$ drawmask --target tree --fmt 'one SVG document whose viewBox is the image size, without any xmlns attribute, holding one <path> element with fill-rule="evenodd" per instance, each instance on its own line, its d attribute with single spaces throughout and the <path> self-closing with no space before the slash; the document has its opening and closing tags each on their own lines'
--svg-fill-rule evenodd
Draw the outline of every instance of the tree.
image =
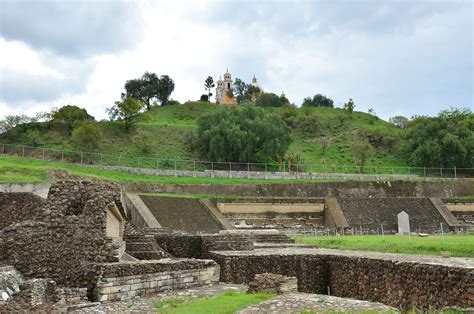
<svg viewBox="0 0 474 314">
<path fill-rule="evenodd" d="M 402 129 L 405 129 L 408 125 L 409 119 L 403 116 L 399 115 L 397 116 L 391 117 L 388 122 Z"/>
<path fill-rule="evenodd" d="M 152 100 L 155 99 L 161 102 L 161 105 L 166 105 L 169 98 L 174 89 L 174 83 L 172 79 L 167 75 L 163 75 L 160 77 L 154 73 L 149 72 L 145 72 L 141 78 L 129 80 L 125 83 L 126 96 L 134 98 L 140 100 L 145 103 L 147 110 L 150 110 L 152 105 Z"/>
<path fill-rule="evenodd" d="M 204 102 L 208 102 L 209 100 L 209 96 L 205 94 L 203 94 L 202 96 L 201 94 L 200 101 Z"/>
<path fill-rule="evenodd" d="M 429 117 L 423 116 L 415 117 L 407 124 L 406 131 L 406 137 L 402 145 L 402 151 L 406 158 L 410 159 L 414 165 L 424 167 L 461 167 L 468 168 L 474 166 L 474 114 L 468 109 L 451 109 L 440 112 L 437 117 Z"/>
<path fill-rule="evenodd" d="M 273 93 L 261 93 L 257 98 L 255 102 L 255 105 L 261 107 L 280 107 L 284 105 L 289 103 L 286 97 L 280 97 Z"/>
<path fill-rule="evenodd" d="M 90 151 L 98 148 L 102 135 L 100 130 L 96 124 L 91 122 L 84 122 L 73 130 L 71 138 L 74 143 L 80 147 Z"/>
<path fill-rule="evenodd" d="M 326 137 L 323 137 L 318 140 L 318 146 L 321 147 L 322 153 L 322 155 L 325 155 L 325 152 L 327 148 L 330 144 L 331 143 L 331 139 Z"/>
<path fill-rule="evenodd" d="M 348 113 L 350 116 L 353 112 L 355 108 L 355 104 L 353 100 L 350 98 L 344 105 L 343 109 L 348 112 Z"/>
<path fill-rule="evenodd" d="M 168 104 L 168 101 L 171 94 L 174 90 L 175 86 L 174 81 L 167 75 L 162 75 L 160 78 L 158 88 L 157 98 L 161 103 L 162 107 Z"/>
<path fill-rule="evenodd" d="M 237 77 L 234 81 L 232 90 L 237 99 L 237 103 L 243 103 L 247 101 L 254 101 L 261 92 L 260 88 L 251 84 L 248 84 L 238 78 Z"/>
<path fill-rule="evenodd" d="M 31 120 L 29 117 L 23 114 L 19 114 L 21 115 L 8 115 L 2 120 L 0 120 L 0 133 L 8 132 L 14 128 L 23 124 L 29 123 Z"/>
<path fill-rule="evenodd" d="M 312 97 L 314 98 L 308 97 L 304 98 L 302 105 L 304 107 L 329 107 L 333 108 L 334 101 L 324 95 L 320 94 L 317 94 Z"/>
<path fill-rule="evenodd" d="M 86 121 L 94 121 L 94 117 L 88 114 L 87 110 L 77 106 L 71 105 L 67 105 L 60 108 L 52 114 L 54 124 L 55 123 L 61 123 L 65 125 L 70 134 L 75 126 L 76 125 Z"/>
<path fill-rule="evenodd" d="M 197 141 L 197 150 L 209 160 L 216 161 L 251 162 L 276 160 L 285 154 L 291 142 L 290 130 L 288 126 L 278 117 L 252 105 L 241 105 L 237 107 L 224 107 L 201 117 L 198 122 Z"/>
<path fill-rule="evenodd" d="M 378 118 L 376 115 L 375 110 L 373 108 L 369 108 L 368 110 L 369 118 L 369 124 L 374 124 L 375 122 Z"/>
<path fill-rule="evenodd" d="M 126 97 L 120 101 L 115 102 L 115 105 L 110 108 L 106 109 L 108 115 L 111 120 L 119 120 L 124 121 L 125 127 L 126 130 L 130 130 L 131 127 L 135 121 L 136 118 L 140 113 L 144 106 L 143 102 L 137 99 L 130 97 Z"/>
<path fill-rule="evenodd" d="M 212 90 L 215 86 L 213 78 L 210 76 L 208 76 L 206 80 L 204 85 L 205 89 L 208 93 L 208 101 L 210 102 L 212 94 Z"/>
<path fill-rule="evenodd" d="M 245 94 L 247 90 L 248 85 L 245 82 L 238 78 L 237 77 L 234 81 L 232 90 L 236 97 L 237 101 L 237 103 L 239 103 L 243 102 L 246 98 Z"/>
<path fill-rule="evenodd" d="M 367 141 L 361 141 L 363 140 L 359 141 L 355 141 L 351 144 L 350 148 L 353 156 L 355 158 L 356 164 L 359 168 L 362 173 L 363 169 L 367 160 L 368 159 L 374 154 L 374 150 L 373 146 L 368 143 Z"/>
</svg>

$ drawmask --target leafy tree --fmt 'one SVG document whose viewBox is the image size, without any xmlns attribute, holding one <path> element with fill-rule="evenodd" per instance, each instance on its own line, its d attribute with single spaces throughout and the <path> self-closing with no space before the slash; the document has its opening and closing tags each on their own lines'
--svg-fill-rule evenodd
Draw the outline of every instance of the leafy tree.
<svg viewBox="0 0 474 314">
<path fill-rule="evenodd" d="M 160 78 L 158 88 L 157 98 L 161 103 L 162 106 L 168 105 L 168 101 L 171 94 L 174 90 L 175 86 L 174 81 L 167 75 L 162 75 Z"/>
<path fill-rule="evenodd" d="M 115 102 L 115 105 L 110 108 L 106 109 L 108 115 L 111 120 L 117 120 L 124 121 L 125 127 L 126 130 L 130 130 L 131 127 L 140 113 L 144 106 L 143 102 L 137 99 L 130 97 L 126 97 L 120 101 Z"/>
<path fill-rule="evenodd" d="M 205 89 L 208 93 L 208 101 L 210 102 L 212 94 L 212 90 L 215 86 L 213 78 L 210 76 L 208 76 L 206 80 L 204 85 Z M 202 99 L 202 96 L 201 97 Z"/>
<path fill-rule="evenodd" d="M 257 161 L 275 160 L 284 156 L 291 142 L 290 129 L 280 118 L 273 114 L 269 114 L 262 109 L 251 105 L 242 105 L 237 107 L 225 107 L 201 117 L 198 122 L 197 141 L 197 148 L 202 155 L 206 156 L 209 160 L 216 161 L 253 162 Z"/>
<path fill-rule="evenodd" d="M 237 101 L 239 104 L 247 101 L 253 101 L 261 92 L 260 88 L 251 84 L 248 84 L 238 78 L 237 77 L 234 81 L 232 91 L 233 89 L 234 94 L 236 97 Z"/>
<path fill-rule="evenodd" d="M 355 108 L 355 104 L 353 100 L 350 98 L 344 105 L 343 109 L 350 115 L 352 114 Z"/>
<path fill-rule="evenodd" d="M 410 159 L 416 166 L 431 167 L 464 167 L 468 168 L 474 166 L 474 114 L 468 109 L 450 109 L 439 113 L 437 117 L 428 117 L 424 116 L 414 117 L 407 126 L 407 130 L 406 139 L 403 141 L 402 150 L 406 157 Z"/>
<path fill-rule="evenodd" d="M 238 78 L 237 77 L 234 81 L 232 89 L 236 97 L 238 103 L 239 103 L 243 102 L 246 98 L 246 93 L 248 86 L 245 82 Z"/>
<path fill-rule="evenodd" d="M 41 135 L 39 131 L 38 130 L 30 129 L 25 134 L 26 137 L 29 142 L 29 146 L 30 145 L 34 147 L 38 146 L 41 142 Z"/>
<path fill-rule="evenodd" d="M 71 138 L 74 143 L 82 148 L 90 151 L 98 148 L 102 136 L 101 132 L 99 128 L 95 123 L 89 122 L 85 122 L 73 130 Z"/>
<path fill-rule="evenodd" d="M 174 89 L 174 83 L 172 79 L 168 76 L 164 75 L 160 77 L 154 73 L 149 72 L 145 72 L 141 78 L 129 80 L 125 83 L 126 96 L 134 98 L 142 101 L 145 103 L 147 110 L 150 110 L 152 105 L 152 100 L 155 99 L 161 102 L 161 105 L 166 105 L 169 98 Z"/>
<path fill-rule="evenodd" d="M 363 172 L 363 169 L 367 160 L 374 154 L 374 150 L 373 146 L 366 141 L 355 141 L 351 144 L 350 148 L 353 156 L 356 161 L 356 166 L 360 167 L 360 171 Z"/>
<path fill-rule="evenodd" d="M 308 97 L 304 98 L 302 105 L 304 107 L 330 107 L 334 107 L 334 101 L 324 95 L 320 94 L 317 94 L 312 97 L 314 98 Z"/>
<path fill-rule="evenodd" d="M 205 94 L 203 94 L 202 96 L 201 94 L 200 101 L 205 102 L 209 102 L 209 96 Z"/>
<path fill-rule="evenodd" d="M 286 97 L 280 97 L 273 93 L 261 93 L 257 98 L 255 102 L 255 105 L 261 107 L 280 107 L 284 105 L 289 103 Z"/>
<path fill-rule="evenodd" d="M 71 105 L 67 105 L 58 109 L 52 114 L 53 122 L 56 123 L 60 123 L 65 125 L 69 131 L 70 134 L 75 126 L 76 125 L 86 121 L 94 121 L 94 117 L 88 114 L 87 110 L 77 106 Z"/>
<path fill-rule="evenodd" d="M 408 125 L 409 119 L 403 116 L 399 115 L 397 116 L 391 117 L 388 122 L 402 129 L 405 129 Z"/>
<path fill-rule="evenodd" d="M 9 131 L 18 126 L 31 122 L 31 118 L 23 114 L 19 114 L 21 115 L 9 115 L 5 116 L 3 120 L 0 120 L 0 133 L 8 132 Z"/>
</svg>

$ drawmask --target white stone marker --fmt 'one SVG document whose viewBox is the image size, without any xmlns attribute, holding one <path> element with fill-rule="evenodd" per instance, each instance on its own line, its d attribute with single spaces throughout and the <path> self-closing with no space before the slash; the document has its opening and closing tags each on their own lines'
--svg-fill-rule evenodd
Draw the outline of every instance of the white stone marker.
<svg viewBox="0 0 474 314">
<path fill-rule="evenodd" d="M 398 221 L 398 233 L 401 234 L 410 234 L 410 229 L 409 216 L 404 210 L 397 215 Z"/>
</svg>

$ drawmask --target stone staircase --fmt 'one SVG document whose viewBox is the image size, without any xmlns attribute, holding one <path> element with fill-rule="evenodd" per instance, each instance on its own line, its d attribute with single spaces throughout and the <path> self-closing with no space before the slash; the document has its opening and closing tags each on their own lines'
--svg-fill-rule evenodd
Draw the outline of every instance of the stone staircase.
<svg viewBox="0 0 474 314">
<path fill-rule="evenodd" d="M 126 223 L 125 230 L 123 238 L 126 243 L 126 248 L 125 252 L 131 256 L 138 259 L 143 260 L 156 260 L 160 259 L 164 257 L 169 257 L 170 255 L 157 245 L 155 239 L 153 235 L 147 235 L 141 232 L 131 225 L 132 224 Z"/>
</svg>

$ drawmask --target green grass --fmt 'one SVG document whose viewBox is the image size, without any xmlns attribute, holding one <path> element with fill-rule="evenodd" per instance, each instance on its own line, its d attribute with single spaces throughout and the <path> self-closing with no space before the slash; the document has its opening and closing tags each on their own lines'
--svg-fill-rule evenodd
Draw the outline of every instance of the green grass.
<svg viewBox="0 0 474 314">
<path fill-rule="evenodd" d="M 183 300 L 179 299 L 164 301 L 159 301 L 155 303 L 155 307 L 159 313 L 191 314 L 205 314 L 209 313 L 218 314 L 230 314 L 254 304 L 259 303 L 274 298 L 275 294 L 264 294 L 260 293 L 252 294 L 241 293 L 233 291 L 227 291 L 220 295 L 208 298 L 204 297 L 191 300 Z"/>
<path fill-rule="evenodd" d="M 295 238 L 297 243 L 314 245 L 323 248 L 329 248 L 346 250 L 367 251 L 394 253 L 433 255 L 441 256 L 446 252 L 450 252 L 450 256 L 455 257 L 474 257 L 474 235 L 450 235 L 444 237 L 444 244 L 441 236 L 432 236 L 426 237 L 394 235 L 385 235 L 383 240 L 380 235 L 366 235 L 362 236 L 330 236 L 308 237 L 298 236 Z"/>
<path fill-rule="evenodd" d="M 7 156 L 0 156 L 0 183 L 19 183 L 48 182 L 48 171 L 55 170 L 64 170 L 73 175 L 78 175 L 93 180 L 98 180 L 111 181 L 123 183 L 188 184 L 225 184 L 248 183 L 277 183 L 300 182 L 317 182 L 321 181 L 328 182 L 336 182 L 344 180 L 317 180 L 273 179 L 269 180 L 259 179 L 234 179 L 224 178 L 192 177 L 157 176 L 153 175 L 129 173 L 124 171 L 100 169 L 93 167 L 49 161 L 38 160 L 26 158 Z"/>
<path fill-rule="evenodd" d="M 152 158 L 203 159 L 196 151 L 191 150 L 186 141 L 187 135 L 191 132 L 196 131 L 198 118 L 205 114 L 219 109 L 219 105 L 196 102 L 192 102 L 181 105 L 158 107 L 144 113 L 139 117 L 135 128 L 130 132 L 125 131 L 122 124 L 117 122 L 103 121 L 97 123 L 102 132 L 103 137 L 96 152 L 116 156 L 136 156 Z M 308 119 L 309 123 L 304 127 L 293 126 L 292 134 L 293 142 L 289 149 L 289 153 L 293 152 L 301 155 L 304 164 L 329 166 L 336 165 L 341 166 L 355 164 L 350 152 L 350 145 L 357 137 L 366 137 L 373 132 L 377 132 L 382 135 L 399 139 L 404 131 L 382 120 L 378 119 L 371 121 L 368 113 L 356 112 L 340 126 L 339 117 L 344 114 L 342 110 L 337 108 L 300 108 L 293 111 L 298 119 Z M 54 126 L 49 130 L 46 123 L 36 123 L 20 127 L 6 134 L 0 134 L 0 143 L 32 146 L 31 132 L 36 132 L 39 137 L 35 140 L 38 146 L 42 147 L 71 150 L 81 150 L 72 144 L 68 132 L 60 126 Z M 380 147 L 374 156 L 367 161 L 367 166 L 407 166 L 406 162 L 399 157 L 395 150 L 390 150 Z M 324 154 L 318 143 L 319 138 L 328 138 L 332 141 Z M 269 112 L 282 116 L 287 108 L 264 108 Z M 307 131 L 313 126 L 315 130 Z M 315 171 L 319 170 L 313 167 Z"/>
</svg>

